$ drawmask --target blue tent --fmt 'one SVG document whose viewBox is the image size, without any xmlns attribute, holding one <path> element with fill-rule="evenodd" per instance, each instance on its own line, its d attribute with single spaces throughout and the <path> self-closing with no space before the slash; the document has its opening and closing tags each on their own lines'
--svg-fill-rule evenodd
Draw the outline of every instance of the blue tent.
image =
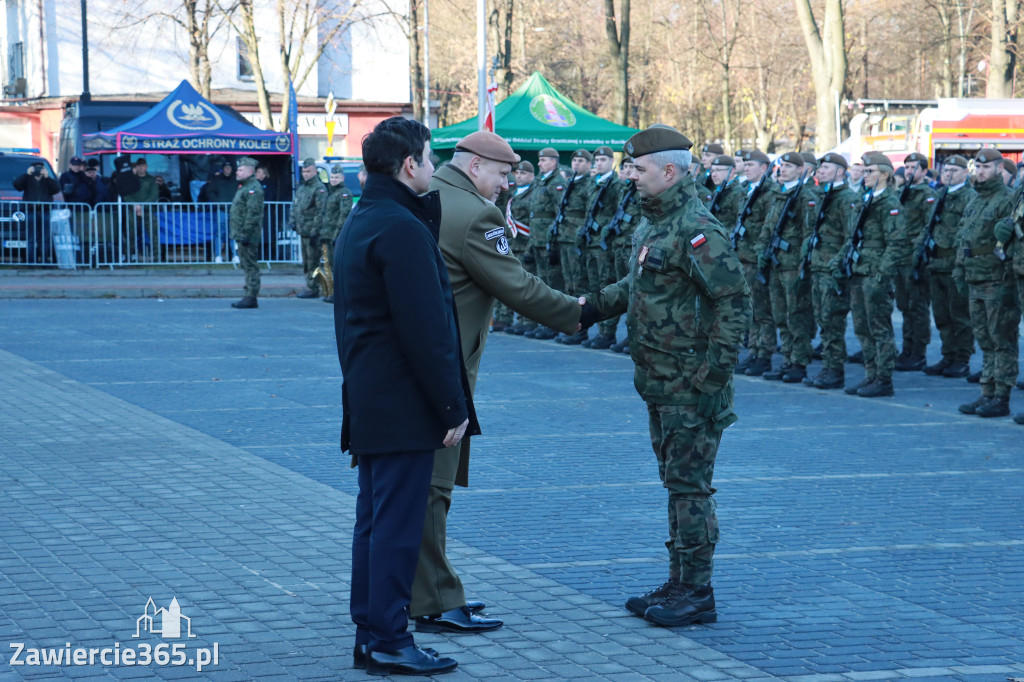
<svg viewBox="0 0 1024 682">
<path fill-rule="evenodd" d="M 291 134 L 261 130 L 213 104 L 201 96 L 187 81 L 183 80 L 176 89 L 146 113 L 112 130 L 83 135 L 84 154 L 124 153 L 205 154 L 237 155 L 292 154 L 293 140 Z"/>
</svg>

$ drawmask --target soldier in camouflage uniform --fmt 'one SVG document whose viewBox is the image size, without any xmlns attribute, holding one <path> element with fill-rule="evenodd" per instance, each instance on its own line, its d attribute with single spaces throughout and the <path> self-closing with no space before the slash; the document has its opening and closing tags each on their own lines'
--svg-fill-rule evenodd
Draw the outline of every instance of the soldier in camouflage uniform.
<svg viewBox="0 0 1024 682">
<path fill-rule="evenodd" d="M 892 275 L 907 246 L 906 229 L 898 199 L 890 184 L 894 173 L 891 161 L 881 153 L 870 152 L 862 157 L 866 170 L 864 186 L 872 195 L 859 233 L 854 231 L 831 264 L 837 290 L 849 289 L 855 333 L 861 345 L 866 375 L 862 383 L 846 388 L 846 394 L 868 397 L 890 396 L 894 394 L 892 379 L 896 356 L 894 331 L 892 323 L 893 295 Z M 848 253 L 857 260 L 850 265 L 849 279 L 841 267 Z"/>
<path fill-rule="evenodd" d="M 717 616 L 711 584 L 714 548 L 720 537 L 711 480 L 722 431 L 734 422 L 732 373 L 750 314 L 749 292 L 741 268 L 724 229 L 700 203 L 689 172 L 691 143 L 681 133 L 663 125 L 640 132 L 628 140 L 624 150 L 635 159 L 634 179 L 641 197 L 642 218 L 635 232 L 630 275 L 587 299 L 598 308 L 600 317 L 626 313 L 631 355 L 635 363 L 634 386 L 647 404 L 652 445 L 657 457 L 661 479 L 669 494 L 669 578 L 663 585 L 626 601 L 627 610 L 659 625 L 678 626 L 696 622 L 714 622 Z"/>
<path fill-rule="evenodd" d="M 956 252 L 956 239 L 961 219 L 968 204 L 977 194 L 967 181 L 968 161 L 963 156 L 956 155 L 946 158 L 942 171 L 945 196 L 938 197 L 933 207 L 938 213 L 932 234 L 935 245 L 927 264 L 932 310 L 941 341 L 942 360 L 923 369 L 925 374 L 953 378 L 966 377 L 969 373 L 969 360 L 974 351 L 974 340 L 967 296 L 959 291 L 953 279 L 953 270 Z"/>
<path fill-rule="evenodd" d="M 565 186 L 564 193 L 568 198 L 565 205 L 563 221 L 558 227 L 557 240 L 566 294 L 577 295 L 588 288 L 588 279 L 581 250 L 577 244 L 577 234 L 584 225 L 589 204 L 595 185 L 590 173 L 593 157 L 591 153 L 584 149 L 579 149 L 573 153 L 571 162 L 574 175 Z M 587 339 L 587 331 L 581 331 L 571 335 L 561 334 L 554 340 L 567 345 L 578 345 Z"/>
<path fill-rule="evenodd" d="M 847 355 L 845 339 L 850 303 L 848 290 L 837 292 L 830 264 L 850 235 L 860 209 L 861 199 L 845 182 L 845 172 L 849 164 L 841 154 L 827 153 L 821 160 L 817 174 L 822 190 L 812 234 L 801 249 L 806 263 L 809 259 L 814 316 L 821 330 L 822 350 L 822 371 L 809 384 L 821 389 L 843 388 L 845 381 L 845 366 Z M 802 272 L 807 277 L 807 267 Z"/>
<path fill-rule="evenodd" d="M 236 241 L 239 260 L 245 275 L 245 292 L 242 299 L 231 304 L 234 308 L 244 309 L 257 308 L 261 281 L 258 265 L 259 247 L 263 225 L 264 194 L 261 185 L 253 176 L 257 162 L 249 157 L 240 157 L 236 177 L 240 184 L 233 198 L 229 213 L 230 238 Z"/>
<path fill-rule="evenodd" d="M 334 164 L 331 169 L 321 232 L 319 236 L 321 246 L 327 244 L 328 264 L 332 273 L 334 268 L 334 248 L 335 242 L 353 206 L 353 195 L 344 182 L 344 170 L 342 164 Z M 326 303 L 334 303 L 333 294 L 323 299 Z"/>
<path fill-rule="evenodd" d="M 578 244 L 582 251 L 587 277 L 591 288 L 596 290 L 617 281 L 614 259 L 614 254 L 601 239 L 604 228 L 610 223 L 618 208 L 622 187 L 622 183 L 613 169 L 614 153 L 610 147 L 604 146 L 596 148 L 593 156 L 596 173 L 584 224 L 580 230 Z M 603 321 L 599 326 L 599 333 L 597 337 L 583 341 L 584 348 L 607 349 L 616 343 L 616 330 L 618 319 Z"/>
<path fill-rule="evenodd" d="M 614 280 L 618 281 L 629 275 L 632 249 L 632 237 L 634 230 L 640 219 L 639 200 L 635 184 L 632 180 L 633 166 L 633 159 L 626 155 L 622 160 L 619 172 L 619 179 L 622 186 L 618 208 L 611 222 L 602 229 L 602 239 L 612 251 L 615 274 Z M 611 351 L 621 353 L 629 353 L 629 336 L 609 347 Z M 614 330 L 618 327 L 620 316 L 614 316 L 607 321 Z"/>
<path fill-rule="evenodd" d="M 1012 257 L 1003 250 L 1008 243 L 997 238 L 996 224 L 1011 216 L 1014 206 L 1011 193 L 1004 183 L 1001 172 L 1003 157 L 996 149 L 985 148 L 975 156 L 975 190 L 978 194 L 968 205 L 961 221 L 953 276 L 959 289 L 967 288 L 973 331 L 983 355 L 981 383 L 982 397 L 958 408 L 960 412 L 985 417 L 1006 416 L 1010 414 L 1009 397 L 1018 373 L 1020 306 L 1018 299 Z M 1006 237 L 1006 227 L 1001 227 L 999 236 Z"/>
<path fill-rule="evenodd" d="M 298 294 L 297 298 L 316 298 L 320 296 L 319 285 L 313 273 L 319 264 L 321 256 L 319 241 L 323 228 L 323 220 L 327 195 L 327 189 L 319 178 L 314 158 L 308 158 L 303 161 L 301 169 L 302 181 L 295 190 L 295 194 L 289 218 L 290 225 L 301 236 L 303 269 L 307 288 Z"/>
<path fill-rule="evenodd" d="M 898 266 L 895 282 L 897 307 L 903 315 L 902 334 L 903 338 L 902 349 L 895 366 L 897 371 L 915 371 L 923 369 L 926 363 L 925 353 L 930 340 L 931 326 L 930 303 L 930 288 L 927 269 L 918 267 L 918 279 L 914 279 L 914 258 L 936 200 L 936 193 L 927 182 L 928 159 L 922 154 L 915 152 L 908 155 L 904 162 L 906 182 L 900 198 L 907 228 L 907 245 L 904 258 Z"/>
<path fill-rule="evenodd" d="M 799 153 L 789 152 L 781 156 L 778 179 L 780 184 L 773 187 L 774 202 L 768 210 L 755 248 L 758 260 L 757 269 L 768 281 L 773 320 L 780 333 L 784 363 L 779 368 L 762 373 L 765 380 L 781 380 L 787 383 L 800 383 L 807 377 L 806 369 L 812 359 L 811 336 L 814 328 L 810 281 L 799 277 L 801 256 L 799 247 L 810 237 L 813 216 L 816 212 L 816 194 L 806 186 L 800 186 L 804 181 L 804 161 Z M 788 251 L 777 245 L 773 251 L 778 263 L 773 263 L 768 252 L 773 250 L 768 246 L 776 234 L 780 221 L 782 226 L 778 236 L 789 244 Z"/>
<path fill-rule="evenodd" d="M 724 155 L 724 149 L 721 144 L 708 142 L 702 148 L 698 171 L 694 175 L 694 183 L 700 196 L 703 196 L 704 190 L 713 191 L 715 187 L 711 175 L 711 166 L 714 159 Z"/>
<path fill-rule="evenodd" d="M 561 269 L 557 240 L 553 240 L 549 230 L 555 220 L 561 196 L 566 184 L 558 170 L 559 156 L 555 149 L 548 147 L 539 151 L 538 166 L 541 175 L 534 180 L 529 207 L 529 220 L 530 232 L 528 254 L 533 257 L 538 276 L 551 288 L 566 291 Z M 525 337 L 546 340 L 555 338 L 558 332 L 539 324 L 531 331 L 524 333 Z"/>
<path fill-rule="evenodd" d="M 534 275 L 538 274 L 534 256 L 529 251 L 529 210 L 535 173 L 534 166 L 528 161 L 521 161 L 515 168 L 515 184 L 510 186 L 510 193 L 502 208 L 506 218 L 506 236 L 513 254 L 521 261 L 525 270 Z M 494 319 L 511 325 L 503 329 L 506 333 L 521 335 L 536 328 L 538 323 L 521 315 L 513 325 L 513 310 L 499 300 L 496 303 Z"/>
<path fill-rule="evenodd" d="M 771 359 L 776 347 L 776 331 L 772 317 L 769 287 L 757 280 L 757 253 L 755 246 L 769 209 L 773 202 L 771 189 L 775 184 L 768 173 L 770 160 L 762 151 L 752 150 L 745 154 L 744 170 L 749 186 L 736 225 L 726 225 L 743 269 L 751 295 L 753 315 L 747 342 L 749 352 L 746 358 L 736 366 L 735 372 L 753 376 L 759 376 L 772 368 Z"/>
<path fill-rule="evenodd" d="M 1024 309 L 1024 184 L 1019 184 L 1013 194 L 1013 208 L 1010 216 L 1001 220 L 993 230 L 998 243 L 1002 243 L 1006 252 L 1011 256 L 1013 263 L 1013 269 L 1016 279 L 1018 305 Z M 1013 421 L 1018 424 L 1024 424 L 1024 411 L 1013 417 Z M 1024 389 L 1024 381 L 1018 381 L 1017 388 Z"/>
</svg>

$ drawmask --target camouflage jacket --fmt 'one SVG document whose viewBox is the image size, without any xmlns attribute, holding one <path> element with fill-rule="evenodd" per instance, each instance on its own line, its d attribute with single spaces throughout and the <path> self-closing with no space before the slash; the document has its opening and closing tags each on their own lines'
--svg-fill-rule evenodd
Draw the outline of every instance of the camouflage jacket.
<svg viewBox="0 0 1024 682">
<path fill-rule="evenodd" d="M 772 188 L 776 185 L 770 177 L 765 177 L 759 193 L 752 205 L 750 213 L 743 223 L 746 231 L 744 237 L 738 240 L 737 254 L 741 262 L 751 264 L 757 262 L 757 252 L 755 246 L 758 240 L 768 212 L 774 203 Z M 748 200 L 756 188 L 756 184 L 750 184 L 745 195 L 741 197 L 740 213 L 742 212 Z M 735 221 L 733 225 L 725 225 L 731 237 L 732 232 L 735 228 Z"/>
<path fill-rule="evenodd" d="M 838 187 L 831 187 L 824 193 L 819 201 L 816 212 L 812 217 L 812 231 L 819 218 L 822 222 L 818 227 L 817 243 L 811 247 L 811 270 L 817 272 L 826 272 L 831 270 L 830 264 L 850 236 L 862 204 L 861 197 L 845 183 Z M 820 215 L 824 209 L 824 216 Z"/>
<path fill-rule="evenodd" d="M 936 199 L 936 192 L 926 183 L 919 183 L 910 187 L 906 200 L 902 203 L 902 212 L 905 218 L 908 244 L 904 259 L 898 264 L 904 266 L 911 265 L 916 246 L 921 242 L 924 229 L 933 209 Z"/>
<path fill-rule="evenodd" d="M 532 202 L 533 187 L 532 183 L 519 193 L 514 194 L 510 197 L 506 207 L 506 219 L 510 214 L 513 220 L 529 225 L 529 213 Z M 518 255 L 524 252 L 529 244 L 531 235 L 527 235 L 519 232 L 514 236 L 510 227 L 506 229 L 506 234 L 513 252 Z"/>
<path fill-rule="evenodd" d="M 322 227 L 319 236 L 324 239 L 335 240 L 353 207 L 352 193 L 343 182 L 336 185 L 328 185 Z"/>
<path fill-rule="evenodd" d="M 780 235 L 782 239 L 789 243 L 789 251 L 784 251 L 780 248 L 775 250 L 775 255 L 779 262 L 775 269 L 784 270 L 791 270 L 799 268 L 801 260 L 801 245 L 810 235 L 817 209 L 817 193 L 806 184 L 791 206 L 792 216 L 786 219 Z M 762 254 L 773 235 L 788 201 L 799 188 L 799 183 L 788 189 L 783 185 L 777 184 L 772 187 L 770 196 L 773 200 L 767 209 L 755 247 L 755 254 Z"/>
<path fill-rule="evenodd" d="M 863 236 L 857 251 L 859 257 L 852 267 L 853 274 L 869 276 L 877 275 L 890 276 L 894 273 L 898 263 L 902 262 L 909 247 L 909 243 L 906 238 L 906 227 L 897 195 L 892 187 L 887 187 L 884 191 L 873 198 L 862 227 Z M 852 234 L 829 265 L 835 268 L 852 245 Z"/>
<path fill-rule="evenodd" d="M 296 188 L 289 220 L 290 224 L 301 236 L 308 237 L 314 235 L 320 235 L 323 230 L 323 220 L 327 194 L 327 190 L 323 183 L 315 176 L 307 180 L 302 181 Z"/>
<path fill-rule="evenodd" d="M 585 220 L 593 217 L 594 221 L 584 241 L 587 248 L 599 249 L 603 230 L 610 223 L 618 208 L 624 184 L 615 173 L 611 172 L 603 182 L 598 179 L 595 180 L 586 211 Z"/>
<path fill-rule="evenodd" d="M 1012 197 L 1013 206 L 1011 215 L 1003 219 L 1010 223 L 1014 233 L 1013 237 L 1006 247 L 1006 252 L 1013 260 L 1013 271 L 1019 276 L 1024 277 L 1024 197 L 1024 184 L 1020 184 L 1015 190 Z"/>
<path fill-rule="evenodd" d="M 928 269 L 934 272 L 951 273 L 954 267 L 956 251 L 956 240 L 962 217 L 969 202 L 977 195 L 971 184 L 965 182 L 955 190 L 948 191 L 942 203 L 941 212 L 933 229 L 932 236 L 936 245 L 935 252 L 931 257 L 928 263 Z M 937 208 L 938 200 L 932 205 Z"/>
<path fill-rule="evenodd" d="M 735 226 L 736 220 L 745 203 L 747 196 L 746 186 L 742 181 L 732 180 L 722 190 L 717 199 L 717 212 L 711 212 L 728 232 Z M 708 205 L 710 212 L 713 193 L 709 196 Z"/>
<path fill-rule="evenodd" d="M 643 216 L 635 230 L 628 277 L 604 288 L 592 301 L 606 318 L 626 312 L 630 352 L 635 364 L 634 384 L 641 397 L 650 403 L 678 405 L 695 404 L 700 392 L 711 393 L 728 389 L 731 403 L 732 375 L 743 336 L 749 324 L 751 312 L 750 296 L 741 266 L 721 225 L 709 214 L 695 195 L 692 178 L 688 177 L 656 197 L 641 200 Z"/>
<path fill-rule="evenodd" d="M 529 218 L 526 222 L 530 225 L 530 246 L 545 247 L 548 243 L 550 238 L 549 231 L 555 219 L 562 193 L 566 184 L 560 173 L 556 170 L 544 176 L 535 177 L 529 205 Z"/>
<path fill-rule="evenodd" d="M 564 186 L 564 192 L 569 192 L 564 214 L 564 218 L 559 228 L 558 237 L 558 243 L 575 243 L 577 239 L 577 231 L 583 226 L 592 195 L 596 188 L 592 177 L 588 175 L 577 178 Z"/>
<path fill-rule="evenodd" d="M 260 240 L 263 223 L 264 194 L 261 184 L 251 176 L 240 184 L 233 198 L 229 213 L 230 238 L 235 240 L 256 243 Z"/>
<path fill-rule="evenodd" d="M 1012 267 L 1012 260 L 1008 257 L 1005 261 L 999 259 L 995 252 L 996 241 L 993 228 L 997 222 L 1010 216 L 1014 205 L 1011 193 L 998 173 L 993 179 L 975 185 L 976 195 L 966 207 L 960 224 L 954 273 L 954 277 L 973 283 L 1003 280 Z"/>
</svg>

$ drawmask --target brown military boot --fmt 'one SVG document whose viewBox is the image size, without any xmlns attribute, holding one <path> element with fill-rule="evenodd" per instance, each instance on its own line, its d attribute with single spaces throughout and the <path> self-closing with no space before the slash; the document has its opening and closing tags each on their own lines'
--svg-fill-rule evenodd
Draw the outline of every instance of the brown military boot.
<svg viewBox="0 0 1024 682">
<path fill-rule="evenodd" d="M 983 395 L 972 402 L 963 404 L 958 407 L 958 411 L 967 415 L 975 415 L 978 408 L 988 403 L 993 398 L 990 396 Z"/>
<path fill-rule="evenodd" d="M 625 604 L 627 610 L 638 616 L 643 617 L 648 608 L 658 604 L 671 595 L 678 588 L 679 584 L 678 578 L 670 577 L 665 583 L 648 591 L 642 595 L 638 596 L 630 597 Z"/>
<path fill-rule="evenodd" d="M 1010 415 L 1009 396 L 997 396 L 990 399 L 987 403 L 976 408 L 975 413 L 977 416 L 985 418 L 1004 417 Z"/>
<path fill-rule="evenodd" d="M 713 590 L 710 584 L 694 586 L 680 584 L 679 588 L 664 601 L 647 609 L 644 615 L 644 619 L 656 624 L 669 627 L 683 626 L 695 623 L 713 623 L 717 621 L 717 614 Z"/>
</svg>

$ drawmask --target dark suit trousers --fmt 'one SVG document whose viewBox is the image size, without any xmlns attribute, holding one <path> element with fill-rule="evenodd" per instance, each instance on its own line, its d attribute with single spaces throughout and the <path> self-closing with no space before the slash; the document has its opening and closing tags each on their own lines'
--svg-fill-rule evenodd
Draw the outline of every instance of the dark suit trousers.
<svg viewBox="0 0 1024 682">
<path fill-rule="evenodd" d="M 356 521 L 353 534 L 350 612 L 356 627 L 356 645 L 367 645 L 368 651 L 396 651 L 413 644 L 413 636 L 407 632 L 409 604 L 420 548 L 427 498 L 433 465 L 433 450 L 358 456 L 359 491 L 356 506 Z"/>
</svg>

